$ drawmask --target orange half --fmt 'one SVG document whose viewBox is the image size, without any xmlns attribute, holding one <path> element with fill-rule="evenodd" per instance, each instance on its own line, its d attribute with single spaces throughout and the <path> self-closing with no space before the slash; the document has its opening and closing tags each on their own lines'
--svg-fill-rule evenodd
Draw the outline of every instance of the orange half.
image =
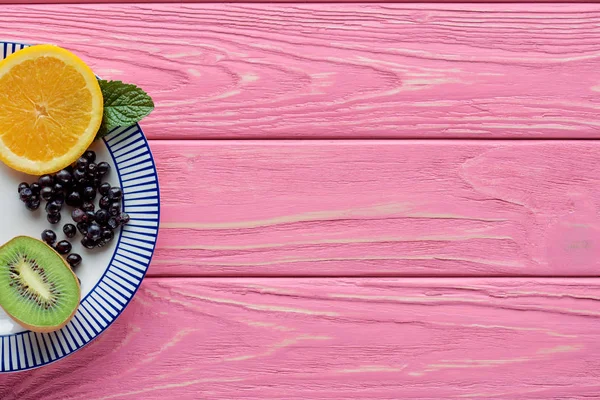
<svg viewBox="0 0 600 400">
<path fill-rule="evenodd" d="M 80 59 L 69 51 L 53 45 L 36 45 L 16 52 L 0 62 L 0 159 L 11 168 L 33 175 L 41 175 L 55 172 L 74 162 L 91 144 L 101 124 L 103 112 L 103 97 L 97 79 L 91 69 Z"/>
</svg>

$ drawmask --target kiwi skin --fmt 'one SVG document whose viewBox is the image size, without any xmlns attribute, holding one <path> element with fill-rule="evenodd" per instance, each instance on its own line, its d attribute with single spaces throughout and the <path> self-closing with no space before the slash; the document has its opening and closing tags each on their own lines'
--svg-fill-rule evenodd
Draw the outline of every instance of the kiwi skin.
<svg viewBox="0 0 600 400">
<path fill-rule="evenodd" d="M 60 324 L 55 326 L 37 326 L 28 324 L 20 320 L 7 312 L 7 316 L 8 315 L 20 325 L 25 328 L 34 332 L 46 333 L 62 329 L 66 324 L 68 324 L 78 310 L 76 306 L 71 315 L 64 321 Z M 81 297 L 81 292 L 79 282 L 75 274 L 67 263 L 59 253 L 45 243 L 38 239 L 27 236 L 17 236 L 10 241 L 1 246 L 0 247 L 0 253 L 5 246 L 13 240 L 19 238 L 23 238 L 32 239 L 44 244 L 47 248 L 56 253 L 63 263 L 66 269 L 72 274 L 74 278 L 77 283 L 77 287 L 79 291 L 79 297 Z"/>
</svg>

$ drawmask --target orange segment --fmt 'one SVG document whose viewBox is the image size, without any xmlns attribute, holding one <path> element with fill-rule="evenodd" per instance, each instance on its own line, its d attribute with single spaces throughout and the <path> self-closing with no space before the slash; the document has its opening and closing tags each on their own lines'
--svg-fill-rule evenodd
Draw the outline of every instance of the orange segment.
<svg viewBox="0 0 600 400">
<path fill-rule="evenodd" d="M 0 159 L 10 167 L 26 173 L 38 175 L 55 172 L 74 162 L 91 144 L 101 124 L 103 111 L 103 98 L 97 79 L 89 67 L 75 55 L 57 46 L 39 45 L 20 50 L 0 62 Z"/>
</svg>

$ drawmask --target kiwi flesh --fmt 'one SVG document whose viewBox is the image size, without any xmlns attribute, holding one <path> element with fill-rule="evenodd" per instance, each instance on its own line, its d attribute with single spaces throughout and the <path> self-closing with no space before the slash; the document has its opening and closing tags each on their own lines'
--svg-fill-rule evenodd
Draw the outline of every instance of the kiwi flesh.
<svg viewBox="0 0 600 400">
<path fill-rule="evenodd" d="M 10 317 L 22 326 L 36 332 L 48 332 L 60 329 L 68 323 L 75 313 L 79 305 L 81 293 L 77 277 L 58 253 L 44 242 L 27 236 L 20 236 L 12 239 L 0 248 L 0 305 Z"/>
</svg>

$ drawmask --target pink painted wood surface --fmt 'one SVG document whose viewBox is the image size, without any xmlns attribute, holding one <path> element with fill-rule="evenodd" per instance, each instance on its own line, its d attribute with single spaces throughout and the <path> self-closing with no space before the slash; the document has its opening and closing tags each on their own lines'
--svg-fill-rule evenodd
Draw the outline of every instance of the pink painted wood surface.
<svg viewBox="0 0 600 400">
<path fill-rule="evenodd" d="M 598 137 L 600 100 L 600 5 L 570 4 L 551 5 L 513 4 L 292 4 L 284 5 L 262 4 L 114 4 L 108 5 L 2 6 L 2 37 L 34 43 L 52 41 L 79 53 L 102 77 L 132 81 L 146 88 L 157 101 L 157 111 L 143 123 L 150 138 L 167 139 L 192 138 L 404 137 L 423 138 L 557 137 L 564 138 Z"/>
<path fill-rule="evenodd" d="M 465 398 L 506 399 L 595 399 L 600 391 L 598 379 L 600 342 L 600 281 L 596 279 L 222 279 L 149 279 L 117 322 L 95 342 L 63 361 L 31 372 L 0 376 L 1 399 L 88 400 L 121 399 L 242 399 L 246 400 L 279 399 L 437 399 Z"/>
<path fill-rule="evenodd" d="M 600 143 L 592 141 L 153 141 L 151 146 L 156 159 L 161 187 L 161 232 L 150 274 L 163 276 L 238 275 L 337 276 L 372 275 L 588 275 L 597 276 L 600 269 L 600 176 Z"/>
<path fill-rule="evenodd" d="M 148 280 L 116 324 L 87 348 L 56 364 L 26 373 L 0 376 L 0 399 L 378 399 L 494 398 L 499 399 L 597 399 L 600 340 L 599 278 L 600 248 L 599 145 L 594 141 L 557 141 L 535 142 L 446 140 L 424 141 L 184 141 L 152 141 L 162 188 L 162 232 Z M 464 4 L 286 4 L 112 4 L 108 5 L 14 5 L 1 7 L 4 38 L 34 42 L 54 42 L 78 52 L 103 77 L 132 81 L 148 89 L 159 108 L 143 124 L 152 139 L 248 138 L 598 138 L 600 5 Z M 429 278 L 367 278 L 377 276 L 425 276 Z M 257 279 L 213 276 L 263 276 Z"/>
<path fill-rule="evenodd" d="M 414 3 L 414 0 L 380 0 L 376 1 L 370 0 L 366 1 L 362 0 L 303 0 L 302 3 L 376 3 L 380 4 L 391 3 Z M 140 3 L 140 0 L 60 0 L 59 4 L 85 4 L 108 3 L 115 3 L 119 4 L 126 3 Z M 0 4 L 56 4 L 57 0 L 0 0 Z M 215 0 L 144 0 L 143 3 L 215 3 Z M 485 3 L 525 3 L 530 2 L 523 0 L 519 1 L 511 0 L 486 0 Z M 457 3 L 453 0 L 421 0 L 420 3 Z M 268 4 L 287 3 L 298 3 L 298 0 L 269 0 Z M 265 3 L 257 0 L 231 0 L 227 3 Z M 535 0 L 535 3 L 565 3 L 565 0 Z M 460 3 L 482 3 L 482 0 L 461 0 Z M 578 0 L 572 3 L 594 3 L 598 0 Z"/>
</svg>

